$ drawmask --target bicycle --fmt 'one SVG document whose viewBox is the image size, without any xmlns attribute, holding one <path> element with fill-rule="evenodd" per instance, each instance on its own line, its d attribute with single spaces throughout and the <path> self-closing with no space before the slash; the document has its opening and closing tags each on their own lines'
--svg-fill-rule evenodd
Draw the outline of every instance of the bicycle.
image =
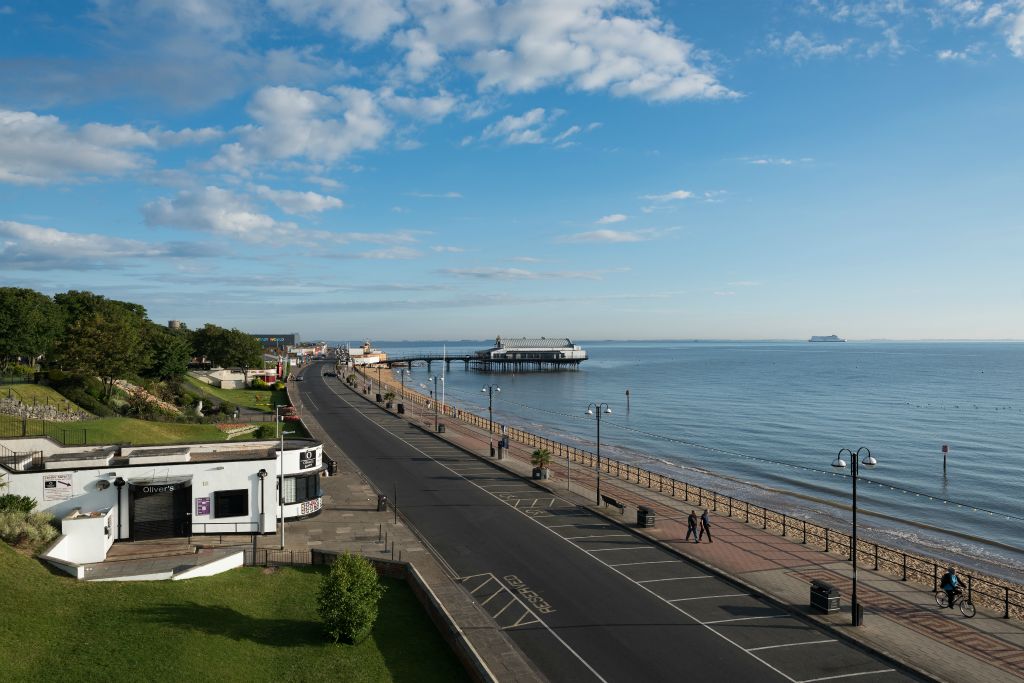
<svg viewBox="0 0 1024 683">
<path fill-rule="evenodd" d="M 969 618 L 975 617 L 976 609 L 972 601 L 970 601 L 962 591 L 957 590 L 954 595 L 953 602 L 954 606 L 959 606 L 960 611 L 964 617 Z M 946 608 L 949 606 L 948 597 L 945 591 L 939 590 L 935 595 L 935 602 L 941 608 Z"/>
</svg>

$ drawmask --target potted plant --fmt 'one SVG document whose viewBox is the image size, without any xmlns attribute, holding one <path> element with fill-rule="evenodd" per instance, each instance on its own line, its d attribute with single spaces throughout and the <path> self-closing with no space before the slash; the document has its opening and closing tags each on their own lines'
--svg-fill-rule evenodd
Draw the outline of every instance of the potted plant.
<svg viewBox="0 0 1024 683">
<path fill-rule="evenodd" d="M 395 393 L 392 391 L 388 391 L 382 396 L 385 402 L 385 406 L 388 410 L 392 408 L 392 403 L 395 397 Z"/>
<path fill-rule="evenodd" d="M 537 448 L 531 455 L 531 463 L 533 466 L 532 474 L 534 479 L 550 479 L 550 474 L 549 466 L 551 459 L 551 452 L 545 448 Z"/>
</svg>

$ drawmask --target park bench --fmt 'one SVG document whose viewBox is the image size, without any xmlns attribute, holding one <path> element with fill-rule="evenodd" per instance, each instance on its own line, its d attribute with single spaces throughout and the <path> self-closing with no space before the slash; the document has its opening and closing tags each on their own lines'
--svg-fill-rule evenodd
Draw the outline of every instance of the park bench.
<svg viewBox="0 0 1024 683">
<path fill-rule="evenodd" d="M 619 502 L 615 499 L 606 495 L 602 495 L 602 499 L 605 504 L 614 507 L 618 508 L 620 510 L 620 514 L 624 514 L 625 504 Z"/>
</svg>

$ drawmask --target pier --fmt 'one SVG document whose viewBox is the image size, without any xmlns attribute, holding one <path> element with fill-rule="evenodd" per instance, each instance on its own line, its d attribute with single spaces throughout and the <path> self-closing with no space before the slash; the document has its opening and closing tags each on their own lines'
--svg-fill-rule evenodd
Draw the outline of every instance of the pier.
<svg viewBox="0 0 1024 683">
<path fill-rule="evenodd" d="M 578 369 L 580 363 L 587 359 L 587 352 L 567 338 L 547 339 L 514 338 L 503 340 L 499 335 L 492 348 L 478 351 L 471 354 L 416 354 L 404 356 L 388 356 L 387 364 L 392 367 L 401 366 L 410 367 L 415 363 L 425 363 L 429 371 L 433 362 L 443 362 L 449 370 L 452 362 L 462 362 L 466 370 L 473 369 L 490 372 L 512 372 Z"/>
</svg>

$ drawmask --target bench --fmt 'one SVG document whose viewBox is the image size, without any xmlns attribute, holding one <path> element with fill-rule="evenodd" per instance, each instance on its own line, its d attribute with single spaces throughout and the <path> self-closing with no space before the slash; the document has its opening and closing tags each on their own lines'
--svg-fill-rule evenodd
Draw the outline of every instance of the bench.
<svg viewBox="0 0 1024 683">
<path fill-rule="evenodd" d="M 605 504 L 614 507 L 618 508 L 620 510 L 620 514 L 624 514 L 625 504 L 619 502 L 615 499 L 605 495 L 601 495 L 602 499 Z"/>
</svg>

